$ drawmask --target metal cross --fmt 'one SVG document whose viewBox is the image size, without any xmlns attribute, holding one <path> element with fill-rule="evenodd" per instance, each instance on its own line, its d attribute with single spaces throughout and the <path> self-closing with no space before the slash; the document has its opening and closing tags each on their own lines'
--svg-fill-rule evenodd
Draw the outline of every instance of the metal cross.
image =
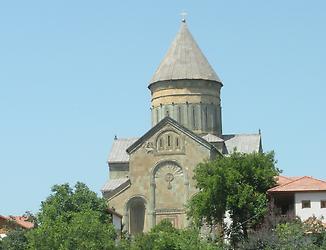
<svg viewBox="0 0 326 250">
<path fill-rule="evenodd" d="M 182 22 L 186 22 L 186 17 L 188 14 L 184 11 L 180 13 L 180 14 L 182 18 Z"/>
</svg>

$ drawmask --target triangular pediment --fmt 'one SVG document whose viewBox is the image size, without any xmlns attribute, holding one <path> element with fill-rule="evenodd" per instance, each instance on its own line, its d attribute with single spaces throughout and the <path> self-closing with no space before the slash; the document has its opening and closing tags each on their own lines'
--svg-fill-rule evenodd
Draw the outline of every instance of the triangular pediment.
<svg viewBox="0 0 326 250">
<path fill-rule="evenodd" d="M 164 128 L 167 128 L 172 129 L 176 131 L 184 136 L 186 136 L 190 138 L 194 141 L 198 143 L 207 149 L 216 151 L 216 148 L 210 143 L 190 130 L 180 124 L 176 121 L 169 117 L 166 117 L 163 119 L 153 127 L 146 133 L 129 147 L 128 147 L 126 151 L 130 154 L 137 150 L 139 148 L 150 138 L 156 134 L 160 131 L 164 130 Z"/>
</svg>

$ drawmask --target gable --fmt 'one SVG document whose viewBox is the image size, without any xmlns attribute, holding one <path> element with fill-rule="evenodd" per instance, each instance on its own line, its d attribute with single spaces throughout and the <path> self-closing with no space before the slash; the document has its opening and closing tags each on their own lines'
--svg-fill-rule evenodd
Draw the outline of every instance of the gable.
<svg viewBox="0 0 326 250">
<path fill-rule="evenodd" d="M 170 150 L 176 153 L 180 152 L 181 154 L 184 149 L 185 143 L 185 138 L 189 138 L 193 141 L 210 150 L 217 151 L 213 145 L 178 123 L 170 117 L 167 117 L 163 119 L 135 142 L 127 149 L 127 153 L 131 154 L 142 146 L 149 152 L 159 153 L 164 151 L 166 152 Z M 153 138 L 150 140 L 148 139 Z"/>
</svg>

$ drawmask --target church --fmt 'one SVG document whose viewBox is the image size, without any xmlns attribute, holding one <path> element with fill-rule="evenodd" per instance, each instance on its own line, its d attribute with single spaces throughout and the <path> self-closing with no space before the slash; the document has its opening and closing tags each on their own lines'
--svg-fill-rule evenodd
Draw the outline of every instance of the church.
<svg viewBox="0 0 326 250">
<path fill-rule="evenodd" d="M 110 207 L 123 216 L 124 229 L 132 234 L 148 231 L 163 219 L 168 219 L 177 228 L 185 228 L 188 224 L 185 208 L 187 201 L 197 192 L 193 176 L 193 170 L 200 162 L 212 160 L 219 155 L 227 155 L 236 150 L 243 153 L 262 152 L 261 134 L 222 134 L 221 94 L 222 82 L 200 49 L 189 30 L 186 22 L 183 18 L 179 31 L 148 85 L 151 95 L 151 113 L 152 127 L 143 135 L 133 138 L 115 138 L 108 158 L 109 178 L 101 190 L 103 195 L 108 201 Z"/>
</svg>

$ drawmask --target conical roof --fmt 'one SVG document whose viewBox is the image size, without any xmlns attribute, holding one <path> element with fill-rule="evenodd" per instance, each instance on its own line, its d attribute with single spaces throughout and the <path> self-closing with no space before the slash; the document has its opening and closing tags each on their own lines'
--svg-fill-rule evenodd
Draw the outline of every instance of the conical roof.
<svg viewBox="0 0 326 250">
<path fill-rule="evenodd" d="M 200 49 L 188 29 L 185 21 L 183 21 L 180 29 L 167 53 L 156 71 L 149 84 L 160 81 L 172 80 L 189 79 L 198 79 L 209 80 L 218 82 L 222 82 L 221 81 L 213 69 Z"/>
</svg>

